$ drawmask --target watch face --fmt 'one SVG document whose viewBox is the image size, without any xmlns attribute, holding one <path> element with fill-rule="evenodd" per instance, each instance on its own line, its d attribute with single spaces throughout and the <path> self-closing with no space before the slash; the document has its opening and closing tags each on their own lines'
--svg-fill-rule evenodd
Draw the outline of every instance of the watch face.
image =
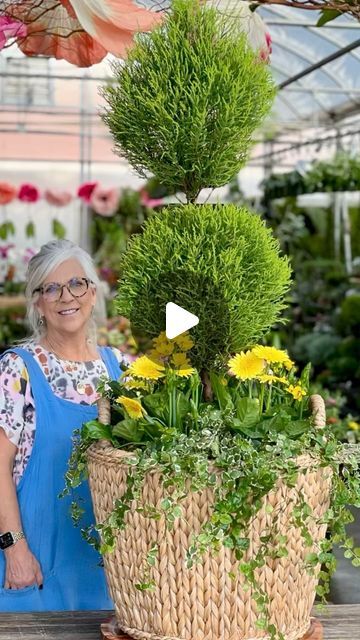
<svg viewBox="0 0 360 640">
<path fill-rule="evenodd" d="M 11 532 L 7 532 L 0 536 L 0 547 L 1 549 L 5 549 L 10 546 L 14 543 L 14 540 Z"/>
</svg>

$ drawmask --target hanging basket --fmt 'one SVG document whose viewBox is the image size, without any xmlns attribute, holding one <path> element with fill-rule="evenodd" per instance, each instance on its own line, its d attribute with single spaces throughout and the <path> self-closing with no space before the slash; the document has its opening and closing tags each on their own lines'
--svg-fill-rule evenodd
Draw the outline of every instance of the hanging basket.
<svg viewBox="0 0 360 640">
<path fill-rule="evenodd" d="M 183 517 L 175 521 L 173 528 L 167 531 L 163 519 L 155 520 L 146 518 L 134 510 L 127 514 L 126 527 L 118 533 L 115 552 L 103 556 L 110 591 L 115 605 L 118 628 L 134 638 L 156 640 L 263 640 L 269 636 L 256 627 L 257 613 L 251 590 L 244 590 L 244 578 L 237 569 L 238 564 L 231 549 L 221 547 L 219 553 L 208 553 L 191 569 L 186 568 L 186 553 L 194 533 L 198 532 L 212 512 L 213 496 L 211 488 L 201 492 L 189 494 L 182 504 Z M 299 530 L 289 524 L 295 496 L 300 489 L 318 520 L 329 506 L 331 479 L 329 469 L 311 467 L 311 457 L 303 456 L 297 461 L 306 471 L 299 474 L 296 486 L 290 489 L 280 479 L 274 490 L 267 495 L 249 533 L 251 544 L 246 556 L 249 560 L 260 546 L 260 538 L 271 524 L 274 512 L 282 505 L 278 521 L 279 535 L 287 535 L 287 557 L 271 559 L 256 573 L 258 582 L 269 598 L 270 621 L 284 636 L 286 640 L 296 640 L 304 635 L 310 627 L 310 613 L 314 602 L 317 577 L 308 575 L 304 567 L 304 561 L 311 548 L 305 547 Z M 126 461 L 128 453 L 114 448 L 103 442 L 98 442 L 88 449 L 89 480 L 97 522 L 103 521 L 112 510 L 114 500 L 124 494 L 128 469 Z M 159 505 L 164 496 L 160 474 L 153 472 L 148 474 L 141 496 L 144 504 Z M 145 557 L 154 541 L 159 545 L 159 553 L 151 575 L 155 585 L 154 589 L 141 591 L 135 585 L 142 582 Z M 317 395 L 310 398 L 316 426 L 325 426 L 325 411 L 323 399 Z M 309 530 L 315 545 L 325 537 L 326 525 L 312 525 Z M 98 409 L 101 422 L 108 422 L 108 407 L 103 405 Z M 266 508 L 269 504 L 275 509 L 271 514 Z"/>
</svg>

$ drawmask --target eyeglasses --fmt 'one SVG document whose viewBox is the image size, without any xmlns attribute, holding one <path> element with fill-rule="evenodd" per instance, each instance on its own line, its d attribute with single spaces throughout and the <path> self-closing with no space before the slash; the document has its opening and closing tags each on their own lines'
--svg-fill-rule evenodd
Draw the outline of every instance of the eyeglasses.
<svg viewBox="0 0 360 640">
<path fill-rule="evenodd" d="M 55 282 L 46 284 L 33 290 L 33 294 L 40 292 L 46 302 L 55 302 L 60 300 L 62 296 L 64 287 L 66 287 L 70 294 L 75 298 L 79 298 L 85 295 L 88 290 L 90 283 L 94 284 L 89 278 L 80 278 L 74 277 L 64 284 L 57 283 Z"/>
</svg>

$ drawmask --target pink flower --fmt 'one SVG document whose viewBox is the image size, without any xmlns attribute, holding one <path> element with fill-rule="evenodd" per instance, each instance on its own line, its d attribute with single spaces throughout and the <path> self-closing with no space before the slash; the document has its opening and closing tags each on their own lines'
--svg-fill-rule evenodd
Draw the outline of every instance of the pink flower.
<svg viewBox="0 0 360 640">
<path fill-rule="evenodd" d="M 145 8 L 136 0 L 84 0 L 80 2 L 76 0 L 69 0 L 71 4 L 79 22 L 86 31 L 91 36 L 109 52 L 116 56 L 125 57 L 127 50 L 133 43 L 134 34 L 138 32 L 147 32 L 162 21 L 163 14 Z"/>
<path fill-rule="evenodd" d="M 98 183 L 96 182 L 88 182 L 81 185 L 78 190 L 77 195 L 80 198 L 85 202 L 88 203 L 90 202 L 91 195 Z"/>
<path fill-rule="evenodd" d="M 88 67 L 101 61 L 109 51 L 119 56 L 124 57 L 128 48 L 133 44 L 134 35 L 140 31 L 146 32 L 161 21 L 164 14 L 141 6 L 138 0 L 71 0 L 18 0 L 10 1 L 6 3 L 7 12 L 12 22 L 17 21 L 27 29 L 26 37 L 18 41 L 19 48 L 28 56 L 43 55 L 65 60 L 80 67 Z"/>
<path fill-rule="evenodd" d="M 90 202 L 91 206 L 97 214 L 107 217 L 114 215 L 119 201 L 119 191 L 116 189 L 104 189 L 98 186 L 96 186 L 91 195 Z"/>
<path fill-rule="evenodd" d="M 30 248 L 26 248 L 23 257 L 23 261 L 25 264 L 29 264 L 28 263 L 33 256 L 37 253 L 37 251 L 29 247 Z"/>
<path fill-rule="evenodd" d="M 260 57 L 264 62 L 268 62 L 271 54 L 272 52 L 272 40 L 271 36 L 269 32 L 265 32 L 265 39 L 266 45 L 262 45 L 264 46 L 260 49 Z"/>
<path fill-rule="evenodd" d="M 57 207 L 61 207 L 65 206 L 69 204 L 73 198 L 72 194 L 70 192 L 47 189 L 44 194 L 45 200 L 50 204 Z"/>
<path fill-rule="evenodd" d="M 151 198 L 148 193 L 145 189 L 144 189 L 140 191 L 140 202 L 142 206 L 145 206 L 149 208 L 154 208 L 163 204 L 163 198 Z"/>
<path fill-rule="evenodd" d="M 23 184 L 20 188 L 18 194 L 18 199 L 22 201 L 22 202 L 33 203 L 37 202 L 40 196 L 39 191 L 36 186 L 35 186 L 31 184 Z"/>
<path fill-rule="evenodd" d="M 15 37 L 25 37 L 27 34 L 27 26 L 22 22 L 6 16 L 0 16 L 0 51 L 5 45 L 8 38 Z"/>
<path fill-rule="evenodd" d="M 5 259 L 8 257 L 8 253 L 10 249 L 14 248 L 16 246 L 12 243 L 9 244 L 0 246 L 0 258 Z"/>
<path fill-rule="evenodd" d="M 16 2 L 8 2 L 7 12 L 11 19 L 20 21 L 26 25 L 27 30 L 26 37 L 16 42 L 24 55 L 33 56 L 43 55 L 65 60 L 80 67 L 88 67 L 101 61 L 108 51 L 83 30 L 75 14 L 69 1 L 63 0 L 56 2 L 52 0 L 16 0 Z"/>
<path fill-rule="evenodd" d="M 17 188 L 14 186 L 8 183 L 4 182 L 0 183 L 0 205 L 4 205 L 9 203 L 15 199 L 17 194 Z"/>
</svg>

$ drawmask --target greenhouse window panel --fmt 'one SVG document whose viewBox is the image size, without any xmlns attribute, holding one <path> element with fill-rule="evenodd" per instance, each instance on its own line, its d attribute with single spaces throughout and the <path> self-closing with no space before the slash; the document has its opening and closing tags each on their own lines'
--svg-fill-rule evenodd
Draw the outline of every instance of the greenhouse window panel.
<svg viewBox="0 0 360 640">
<path fill-rule="evenodd" d="M 287 7 L 273 5 L 260 7 L 259 12 L 267 24 L 272 38 L 273 51 L 270 65 L 277 83 L 288 85 L 281 90 L 275 104 L 276 119 L 281 122 L 289 119 L 289 104 L 293 105 L 292 119 L 300 121 L 310 118 L 312 122 L 332 122 L 358 110 L 360 105 L 358 90 L 360 86 L 360 24 L 346 14 L 322 27 L 315 27 L 320 14 L 316 12 L 307 12 Z M 323 64 L 320 68 L 311 70 L 312 65 L 335 55 L 340 55 L 337 59 Z M 305 73 L 309 68 L 310 72 L 306 76 L 296 79 L 297 74 Z M 287 91 L 290 86 L 297 91 Z M 284 63 L 285 56 L 287 64 L 285 68 Z M 285 90 L 287 94 L 284 99 Z"/>
</svg>

